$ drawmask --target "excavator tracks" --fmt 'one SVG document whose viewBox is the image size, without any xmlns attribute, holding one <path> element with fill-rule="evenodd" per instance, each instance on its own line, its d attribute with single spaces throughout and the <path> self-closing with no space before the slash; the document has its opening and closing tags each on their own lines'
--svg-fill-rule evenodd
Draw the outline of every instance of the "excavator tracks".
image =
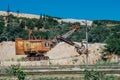
<svg viewBox="0 0 120 80">
<path fill-rule="evenodd" d="M 26 57 L 26 61 L 37 61 L 44 60 L 48 60 L 50 58 L 47 56 L 38 56 L 34 57 Z"/>
</svg>

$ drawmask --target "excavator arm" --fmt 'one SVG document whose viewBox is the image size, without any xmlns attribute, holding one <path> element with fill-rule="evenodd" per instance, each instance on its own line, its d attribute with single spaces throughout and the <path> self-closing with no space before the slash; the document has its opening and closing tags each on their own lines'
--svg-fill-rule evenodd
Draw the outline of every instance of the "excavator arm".
<svg viewBox="0 0 120 80">
<path fill-rule="evenodd" d="M 80 27 L 77 25 L 72 26 L 70 29 L 72 29 L 65 34 L 61 36 L 62 35 L 58 35 L 53 38 L 55 39 L 53 39 L 51 44 L 53 48 L 59 41 L 59 40 L 58 36 L 59 37 L 66 39 L 76 31 L 78 31 Z"/>
<path fill-rule="evenodd" d="M 59 40 L 60 40 L 70 45 L 75 47 L 75 48 L 78 53 L 79 55 L 80 53 L 80 55 L 84 53 L 85 55 L 85 47 L 82 42 L 80 47 L 78 44 L 74 43 L 71 41 L 69 41 L 64 38 L 60 36 L 57 36 L 56 39 Z"/>
<path fill-rule="evenodd" d="M 75 32 L 75 31 L 79 30 L 79 26 L 75 25 L 76 26 L 72 26 L 70 31 L 69 31 L 65 34 L 61 36 L 66 39 L 67 38 Z"/>
<path fill-rule="evenodd" d="M 70 36 L 71 35 L 73 35 L 71 34 L 79 29 L 79 26 L 75 25 L 74 27 L 73 25 L 71 29 L 73 30 L 71 30 L 65 34 L 61 36 L 60 35 L 56 36 L 56 40 L 59 40 L 64 42 L 75 47 L 76 51 L 81 55 L 81 54 L 85 53 L 85 47 L 81 41 L 81 46 L 78 45 L 78 44 L 71 42 L 73 41 L 68 41 L 66 38 Z"/>
</svg>

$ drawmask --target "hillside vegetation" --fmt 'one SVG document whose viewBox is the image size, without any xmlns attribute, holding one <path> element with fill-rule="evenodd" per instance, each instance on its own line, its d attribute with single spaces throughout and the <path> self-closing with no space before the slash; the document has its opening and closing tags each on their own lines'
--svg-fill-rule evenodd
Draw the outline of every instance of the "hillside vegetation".
<svg viewBox="0 0 120 80">
<path fill-rule="evenodd" d="M 69 31 L 71 26 L 76 24 L 79 25 L 81 24 L 77 22 L 76 23 L 64 22 L 60 23 L 58 22 L 56 17 L 54 17 L 46 15 L 39 18 L 40 19 L 33 18 L 29 19 L 31 18 L 16 17 L 12 15 L 7 16 L 9 17 L 1 16 L 0 17 L 0 42 L 5 41 L 15 41 L 16 38 L 19 38 L 28 39 L 28 33 L 29 29 L 31 29 L 33 30 L 36 37 L 40 39 L 53 39 L 56 35 L 60 35 L 64 34 L 68 31 Z M 105 51 L 111 53 L 115 53 L 120 55 L 120 25 L 120 21 L 106 20 L 94 20 L 92 26 L 88 27 L 88 31 L 89 39 L 88 37 L 90 43 L 96 43 L 94 42 L 101 43 L 107 43 Z M 86 27 L 84 26 L 80 26 L 80 30 L 74 33 L 73 34 L 73 35 L 68 38 L 69 40 L 79 42 L 83 39 L 85 39 Z"/>
</svg>

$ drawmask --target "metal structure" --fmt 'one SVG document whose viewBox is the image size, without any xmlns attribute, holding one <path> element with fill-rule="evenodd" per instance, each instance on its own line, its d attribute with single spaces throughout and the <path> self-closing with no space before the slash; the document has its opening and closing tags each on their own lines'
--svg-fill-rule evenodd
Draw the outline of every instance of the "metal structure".
<svg viewBox="0 0 120 80">
<path fill-rule="evenodd" d="M 61 35 L 56 36 L 56 39 L 59 40 L 63 41 L 68 44 L 75 47 L 76 51 L 81 55 L 82 54 L 86 54 L 85 45 L 84 47 L 83 42 L 81 42 L 81 46 L 80 46 L 77 44 L 71 41 L 68 41 L 66 38 L 72 34 L 74 32 L 78 30 L 79 30 L 79 26 L 75 25 L 76 26 L 70 27 L 73 29 L 65 34 L 66 35 L 60 36 Z"/>
<path fill-rule="evenodd" d="M 45 59 L 46 60 L 50 58 L 48 56 L 44 56 L 44 52 L 45 53 L 51 49 L 49 42 L 51 41 L 47 40 L 38 40 L 34 35 L 32 31 L 33 30 L 29 30 L 29 36 L 28 34 L 29 40 L 24 40 L 20 38 L 16 39 L 15 43 L 16 47 L 16 55 L 27 55 L 27 60 L 33 61 L 34 60 L 38 60 Z"/>
<path fill-rule="evenodd" d="M 86 67 L 88 67 L 88 29 L 87 20 L 83 21 L 84 24 L 85 22 L 86 32 Z"/>
<path fill-rule="evenodd" d="M 53 44 L 52 41 L 48 40 L 40 40 L 35 37 L 31 29 L 29 32 L 28 38 L 29 36 L 29 40 L 24 40 L 20 38 L 18 40 L 17 38 L 15 42 L 16 48 L 16 55 L 27 55 L 27 60 L 30 60 L 31 61 L 44 59 L 45 60 L 49 59 L 49 58 L 48 56 L 44 56 L 44 54 L 50 50 L 52 48 L 54 48 L 52 47 L 56 45 L 57 44 Z M 56 41 L 61 40 L 73 46 L 75 46 L 76 49 L 79 54 L 83 54 L 81 52 L 81 47 L 78 47 L 80 46 L 70 41 L 69 41 L 65 39 L 71 35 L 71 34 L 79 29 L 79 26 L 75 26 L 77 25 L 73 26 L 72 26 L 70 31 L 69 31 L 65 34 L 61 36 L 59 35 L 55 37 L 55 41 L 58 42 Z M 53 46 L 51 46 L 51 42 L 52 44 Z"/>
<path fill-rule="evenodd" d="M 67 39 L 65 38 L 69 37 L 71 34 L 72 36 L 72 33 L 78 30 L 79 30 L 80 27 L 76 25 L 74 26 L 72 26 L 70 31 L 60 37 Z"/>
<path fill-rule="evenodd" d="M 56 36 L 57 40 L 59 40 L 63 41 L 68 44 L 75 47 L 75 48 L 79 55 L 84 54 L 86 54 L 85 46 L 81 43 L 81 46 L 77 45 L 79 44 L 74 43 L 71 41 L 66 40 L 66 39 L 61 36 L 57 36 L 57 38 Z"/>
<path fill-rule="evenodd" d="M 88 30 L 87 19 L 85 23 L 86 25 L 86 66 L 88 66 Z"/>
</svg>

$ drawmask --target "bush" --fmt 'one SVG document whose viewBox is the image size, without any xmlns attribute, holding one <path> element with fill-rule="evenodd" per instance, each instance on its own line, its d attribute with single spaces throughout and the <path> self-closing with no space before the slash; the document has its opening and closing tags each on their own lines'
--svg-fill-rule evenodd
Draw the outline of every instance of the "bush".
<svg viewBox="0 0 120 80">
<path fill-rule="evenodd" d="M 18 80 L 25 80 L 25 78 L 27 74 L 27 73 L 23 71 L 23 69 L 19 66 L 21 65 L 11 65 L 10 69 L 8 70 L 10 74 L 14 74 L 12 75 L 17 76 Z"/>
<path fill-rule="evenodd" d="M 98 71 L 92 70 L 85 70 L 85 74 L 84 79 L 87 80 L 115 80 L 115 77 L 113 76 L 107 76 L 103 73 Z"/>
</svg>

